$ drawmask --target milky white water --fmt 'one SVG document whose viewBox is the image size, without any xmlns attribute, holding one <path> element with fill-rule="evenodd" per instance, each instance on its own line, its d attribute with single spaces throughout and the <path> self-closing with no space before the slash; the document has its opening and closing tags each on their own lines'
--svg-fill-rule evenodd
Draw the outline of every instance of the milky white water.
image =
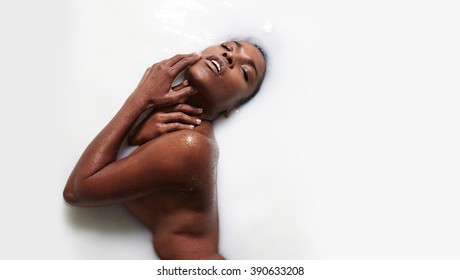
<svg viewBox="0 0 460 280">
<path fill-rule="evenodd" d="M 384 1 L 377 3 L 366 1 L 178 1 L 107 1 L 77 1 L 59 6 L 66 15 L 58 18 L 67 24 L 62 36 L 68 51 L 60 54 L 70 69 L 61 74 L 63 91 L 42 85 L 41 92 L 50 94 L 49 99 L 35 99 L 40 107 L 28 105 L 32 113 L 60 109 L 44 124 L 60 141 L 42 141 L 44 151 L 54 151 L 53 145 L 61 145 L 59 165 L 36 164 L 29 178 L 23 178 L 20 171 L 5 176 L 2 186 L 8 184 L 10 197 L 2 205 L 2 218 L 12 230 L 5 232 L 0 258 L 33 258 L 155 259 L 149 231 L 118 206 L 95 209 L 72 208 L 62 203 L 61 194 L 66 179 L 85 147 L 111 118 L 138 83 L 145 69 L 155 62 L 178 53 L 198 51 L 207 46 L 231 38 L 256 37 L 269 55 L 269 66 L 266 80 L 258 96 L 227 119 L 217 121 L 215 129 L 220 148 L 218 191 L 221 234 L 220 251 L 228 259 L 452 259 L 460 257 L 460 226 L 458 222 L 460 191 L 460 131 L 460 67 L 460 27 L 459 8 L 455 1 Z M 16 221 L 32 220 L 34 239 L 29 238 L 30 225 Z M 62 123 L 58 134 L 50 123 L 56 119 Z M 30 26 L 43 18 L 31 13 Z M 16 159 L 18 155 L 8 151 L 7 158 Z M 24 198 L 24 186 L 33 186 Z M 23 169 L 25 160 L 16 164 L 18 170 Z M 57 23 L 51 21 L 45 27 L 55 28 Z M 48 10 L 35 7 L 40 11 L 53 17 Z M 43 100 L 54 100 L 58 106 L 48 104 Z M 50 63 L 59 60 L 49 53 Z M 20 198 L 26 206 L 17 207 Z M 40 130 L 33 135 L 47 135 Z M 37 123 L 32 130 L 42 127 Z"/>
</svg>

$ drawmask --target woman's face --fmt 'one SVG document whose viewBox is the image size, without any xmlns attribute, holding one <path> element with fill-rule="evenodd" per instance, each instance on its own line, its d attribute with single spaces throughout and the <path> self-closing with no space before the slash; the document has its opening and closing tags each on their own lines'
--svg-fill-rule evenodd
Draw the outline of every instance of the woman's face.
<svg viewBox="0 0 460 280">
<path fill-rule="evenodd" d="M 218 113 L 233 109 L 239 105 L 240 101 L 251 95 L 264 77 L 266 66 L 265 60 L 261 52 L 253 45 L 245 41 L 228 41 L 219 45 L 211 46 L 202 51 L 202 58 L 188 69 L 185 77 L 194 87 L 198 89 L 198 94 L 207 108 Z"/>
</svg>

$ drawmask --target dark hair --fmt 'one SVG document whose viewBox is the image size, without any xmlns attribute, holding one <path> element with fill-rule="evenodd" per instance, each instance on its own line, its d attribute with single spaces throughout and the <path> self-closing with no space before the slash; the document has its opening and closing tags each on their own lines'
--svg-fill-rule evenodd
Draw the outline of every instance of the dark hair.
<svg viewBox="0 0 460 280">
<path fill-rule="evenodd" d="M 253 92 L 249 96 L 244 98 L 239 102 L 238 106 L 244 105 L 245 104 L 253 98 L 259 91 L 261 87 L 263 80 L 264 80 L 267 67 L 265 67 L 265 70 L 262 78 L 256 86 Z M 267 65 L 267 56 L 265 50 L 259 45 L 251 41 L 254 41 L 251 39 L 243 39 L 243 41 L 245 41 L 251 44 L 257 48 L 259 50 L 263 57 L 266 65 Z"/>
</svg>

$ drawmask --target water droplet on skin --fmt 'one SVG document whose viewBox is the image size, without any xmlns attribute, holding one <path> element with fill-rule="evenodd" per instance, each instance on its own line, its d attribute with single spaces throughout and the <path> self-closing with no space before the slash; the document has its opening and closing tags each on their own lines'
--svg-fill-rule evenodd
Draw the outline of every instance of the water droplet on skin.
<svg viewBox="0 0 460 280">
<path fill-rule="evenodd" d="M 194 141 L 192 136 L 191 135 L 187 135 L 185 139 L 185 141 L 189 144 L 193 144 Z"/>
</svg>

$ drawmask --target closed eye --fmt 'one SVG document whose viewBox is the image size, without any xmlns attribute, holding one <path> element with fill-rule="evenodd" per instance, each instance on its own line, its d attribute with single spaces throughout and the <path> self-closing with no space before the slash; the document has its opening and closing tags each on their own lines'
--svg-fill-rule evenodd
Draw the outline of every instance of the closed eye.
<svg viewBox="0 0 460 280">
<path fill-rule="evenodd" d="M 244 68 L 240 68 L 242 69 L 245 81 L 247 82 L 249 79 L 248 75 L 245 69 Z"/>
<path fill-rule="evenodd" d="M 223 47 L 225 50 L 230 51 L 231 51 L 229 47 L 223 43 L 222 42 L 221 47 Z"/>
</svg>

